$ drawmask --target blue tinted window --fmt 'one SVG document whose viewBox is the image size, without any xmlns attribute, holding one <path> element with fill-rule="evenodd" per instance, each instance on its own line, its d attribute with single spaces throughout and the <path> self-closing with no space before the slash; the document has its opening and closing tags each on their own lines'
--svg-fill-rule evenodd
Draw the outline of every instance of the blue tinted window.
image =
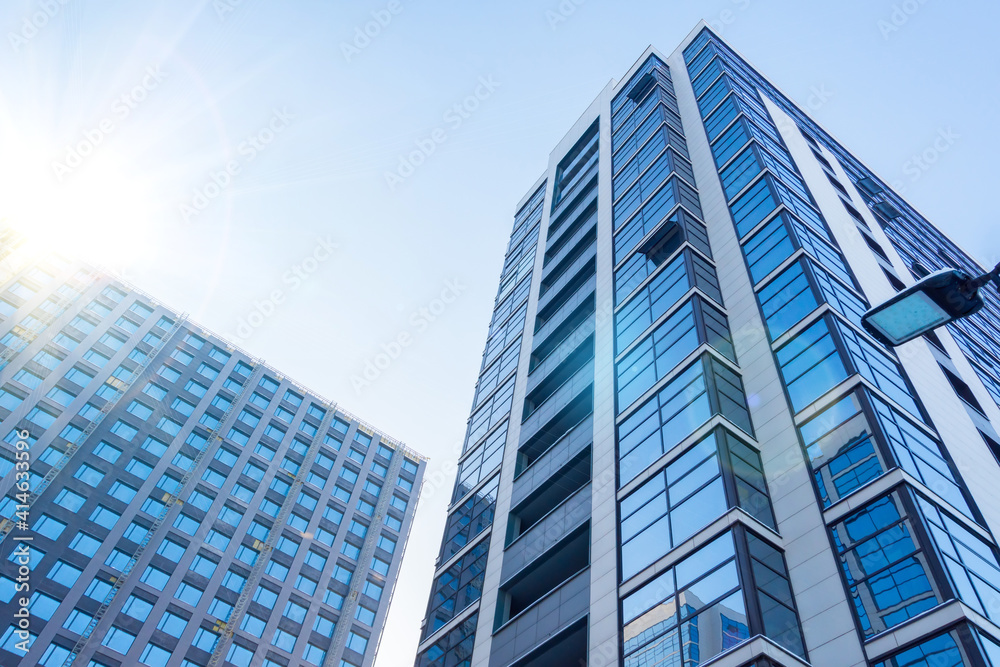
<svg viewBox="0 0 1000 667">
<path fill-rule="evenodd" d="M 789 267 L 759 291 L 758 297 L 772 341 L 779 337 L 817 308 L 818 303 L 801 264 L 797 262 Z"/>
<path fill-rule="evenodd" d="M 930 527 L 930 531 L 946 570 L 962 601 L 974 610 L 994 621 L 1000 620 L 1000 569 L 995 550 L 991 545 L 973 533 L 952 517 L 921 496 L 917 496 L 918 503 Z"/>
<path fill-rule="evenodd" d="M 739 377 L 708 356 L 704 357 L 681 372 L 648 401 L 640 407 L 619 426 L 619 468 L 622 486 L 629 481 L 709 419 L 715 413 L 721 413 L 746 432 L 751 432 L 749 414 Z M 709 395 L 706 372 L 711 374 L 716 393 Z"/>
<path fill-rule="evenodd" d="M 729 507 L 724 489 L 716 436 L 713 434 L 690 449 L 621 502 L 622 568 L 622 579 L 626 580 L 654 562 L 726 511 Z"/>
<path fill-rule="evenodd" d="M 886 660 L 874 664 L 873 667 L 963 667 L 968 664 L 963 657 L 963 653 L 951 632 L 927 640 L 911 648 L 898 653 Z"/>
<path fill-rule="evenodd" d="M 692 286 L 696 286 L 712 299 L 721 304 L 721 298 L 715 273 L 711 266 L 697 254 L 685 252 L 663 267 L 661 271 L 630 299 L 615 315 L 616 351 L 621 352 L 640 336 L 653 322 L 675 305 Z"/>
<path fill-rule="evenodd" d="M 791 341 L 779 349 L 776 354 L 781 372 L 793 406 L 796 412 L 800 411 L 849 375 L 825 320 L 821 319 L 800 333 Z"/>
<path fill-rule="evenodd" d="M 720 652 L 735 646 L 750 637 L 745 601 L 740 585 L 733 537 L 727 533 L 706 545 L 623 600 L 624 627 L 623 636 L 624 664 L 629 667 L 672 663 L 663 661 L 672 655 L 677 659 L 674 664 L 681 664 L 680 657 L 682 651 L 690 664 L 698 664 Z M 721 633 L 710 645 L 697 639 L 702 627 L 710 627 Z"/>
<path fill-rule="evenodd" d="M 873 432 L 862 410 L 861 404 L 856 395 L 852 393 L 836 402 L 803 425 L 800 429 L 824 506 L 829 506 L 834 502 L 882 474 L 885 468 L 875 444 Z"/>
<path fill-rule="evenodd" d="M 429 622 L 424 633 L 425 637 L 437 630 L 481 597 L 487 558 L 489 550 L 489 541 L 486 540 L 477 545 L 434 580 L 431 595 L 431 605 L 426 616 Z"/>
<path fill-rule="evenodd" d="M 941 600 L 931 580 L 925 554 L 921 552 L 912 531 L 911 523 L 897 493 L 877 500 L 839 522 L 831 529 L 861 631 L 868 638 L 936 606 Z"/>
</svg>

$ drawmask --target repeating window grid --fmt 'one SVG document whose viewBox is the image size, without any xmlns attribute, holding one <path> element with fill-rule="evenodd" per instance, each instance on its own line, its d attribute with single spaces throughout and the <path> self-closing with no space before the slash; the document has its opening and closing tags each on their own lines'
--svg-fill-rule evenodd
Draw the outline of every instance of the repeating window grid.
<svg viewBox="0 0 1000 667">
<path fill-rule="evenodd" d="M 154 481 L 157 477 L 157 474 L 158 468 L 157 468 L 152 472 L 147 475 L 147 479 L 154 479 Z M 184 377 L 182 374 L 182 379 L 177 382 L 182 382 Z M 207 599 L 208 596 L 203 596 L 203 600 Z M 211 394 L 207 394 L 209 399 L 211 398 Z M 195 414 L 194 417 L 197 417 L 197 414 Z M 168 584 L 172 586 L 172 581 L 171 584 Z M 172 386 L 171 389 L 173 389 Z"/>
</svg>

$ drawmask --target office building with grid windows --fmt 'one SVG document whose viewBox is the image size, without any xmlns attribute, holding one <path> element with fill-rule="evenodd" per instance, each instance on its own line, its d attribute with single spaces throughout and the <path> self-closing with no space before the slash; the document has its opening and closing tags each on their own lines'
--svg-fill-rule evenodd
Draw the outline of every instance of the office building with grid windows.
<svg viewBox="0 0 1000 667">
<path fill-rule="evenodd" d="M 981 313 L 892 350 L 867 335 L 859 324 L 863 312 L 933 270 L 949 267 L 982 274 L 978 265 L 702 22 L 670 56 L 649 48 L 619 82 L 609 83 L 551 154 L 546 171 L 518 205 L 416 661 L 417 667 L 663 666 L 776 667 L 1000 667 L 1000 502 L 996 493 L 1000 388 L 1000 300 L 992 290 Z"/>
<path fill-rule="evenodd" d="M 28 262 L 13 235 L 0 238 L 0 430 L 0 617 L 0 664 L 49 667 L 146 665 L 150 667 L 263 666 L 370 667 L 373 663 L 414 512 L 426 461 L 413 451 L 144 294 L 92 267 L 55 257 Z"/>
</svg>

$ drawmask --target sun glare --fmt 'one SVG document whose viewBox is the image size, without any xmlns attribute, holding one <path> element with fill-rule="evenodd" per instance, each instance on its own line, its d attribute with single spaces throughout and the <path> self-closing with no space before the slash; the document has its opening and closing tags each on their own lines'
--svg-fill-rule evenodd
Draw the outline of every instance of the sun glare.
<svg viewBox="0 0 1000 667">
<path fill-rule="evenodd" d="M 68 167 L 62 157 L 65 150 L 52 150 L 42 142 L 32 143 L 10 139 L 9 133 L 0 150 L 0 224 L 16 229 L 38 250 L 65 254 L 112 267 L 123 265 L 149 244 L 151 215 L 149 193 L 141 180 L 110 146 L 100 147 Z"/>
</svg>

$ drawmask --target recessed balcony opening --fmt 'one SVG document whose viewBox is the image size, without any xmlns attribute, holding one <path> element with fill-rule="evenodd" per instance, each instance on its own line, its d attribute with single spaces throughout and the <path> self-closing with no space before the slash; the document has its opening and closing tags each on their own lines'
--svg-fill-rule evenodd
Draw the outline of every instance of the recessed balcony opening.
<svg viewBox="0 0 1000 667">
<path fill-rule="evenodd" d="M 542 484 L 540 488 L 510 511 L 508 525 L 507 546 L 529 530 L 552 511 L 589 482 L 592 475 L 592 454 L 590 446 L 579 454 Z"/>
<path fill-rule="evenodd" d="M 496 621 L 497 629 L 527 609 L 584 569 L 589 566 L 590 534 L 590 526 L 589 521 L 533 562 L 509 581 L 500 587 Z"/>
<path fill-rule="evenodd" d="M 579 621 L 551 639 L 538 649 L 521 660 L 514 663 L 513 667 L 584 667 L 589 664 L 587 659 L 588 639 L 588 619 L 585 617 Z"/>
</svg>

